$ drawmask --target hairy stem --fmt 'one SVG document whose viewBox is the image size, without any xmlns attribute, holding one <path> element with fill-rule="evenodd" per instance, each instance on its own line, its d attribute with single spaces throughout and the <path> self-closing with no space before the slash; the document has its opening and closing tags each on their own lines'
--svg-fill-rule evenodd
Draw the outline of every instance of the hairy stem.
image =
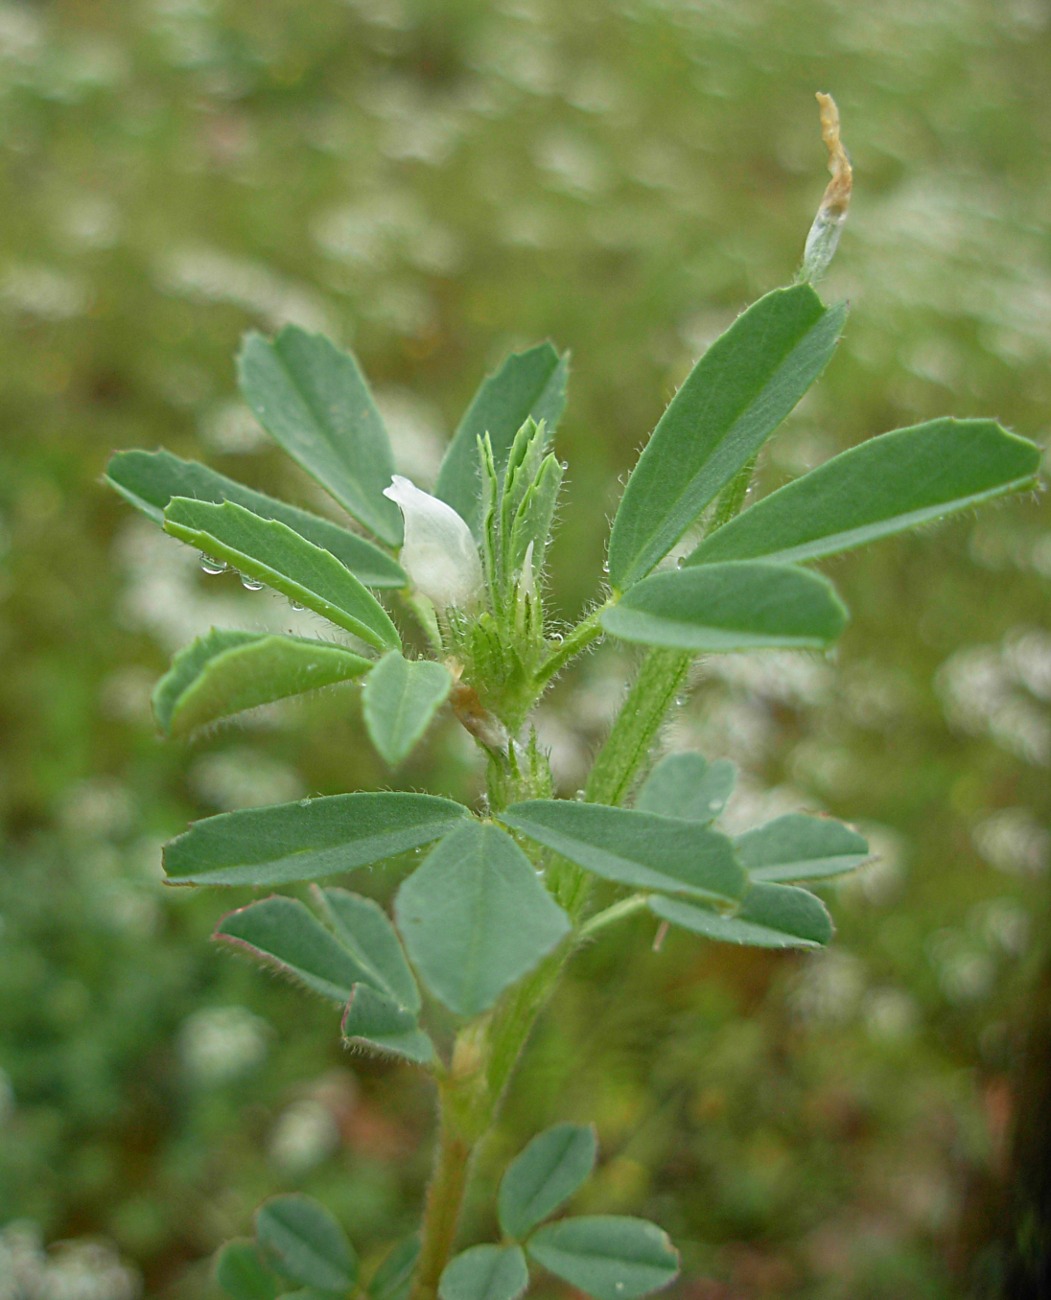
<svg viewBox="0 0 1051 1300">
<path fill-rule="evenodd" d="M 692 655 L 658 650 L 647 653 L 592 770 L 585 793 L 589 801 L 618 805 L 627 795 L 688 672 Z M 500 1098 L 532 1027 L 554 989 L 571 950 L 550 957 L 519 986 L 495 1019 L 490 1034 L 491 1053 L 489 1071 L 490 1090 L 495 1098 Z M 577 925 L 586 905 L 590 879 L 581 868 L 559 856 L 549 863 L 545 876 L 549 888 Z M 610 921 L 644 906 L 645 898 L 633 898 L 614 905 L 607 917 Z M 589 922 L 577 934 L 588 934 Z M 593 930 L 605 923 L 596 918 Z"/>
<path fill-rule="evenodd" d="M 607 602 L 594 610 L 566 635 L 564 639 L 541 664 L 535 676 L 537 686 L 545 685 L 573 658 L 604 634 L 599 618 L 610 603 Z"/>
<path fill-rule="evenodd" d="M 548 958 L 518 985 L 505 1000 L 494 1017 L 490 1032 L 490 1052 L 488 1066 L 488 1083 L 491 1094 L 499 1107 L 514 1068 L 539 1016 L 554 990 L 573 949 L 569 945 Z"/>
<path fill-rule="evenodd" d="M 568 944 L 547 959 L 508 994 L 485 1028 L 467 1026 L 458 1040 L 450 1075 L 441 1086 L 441 1126 L 437 1161 L 427 1193 L 420 1260 L 410 1300 L 436 1300 L 439 1278 L 453 1251 L 462 1203 L 466 1192 L 472 1150 L 491 1125 L 518 1059 L 574 948 Z M 597 760 L 586 791 L 588 800 L 613 804 L 621 802 L 628 792 L 689 669 L 691 655 L 665 651 L 651 651 L 645 658 Z M 588 876 L 574 864 L 558 857 L 547 867 L 547 884 L 578 925 L 587 899 Z M 516 797 L 516 786 L 525 784 L 523 772 L 502 762 L 490 774 L 490 787 L 499 807 Z M 618 916 L 643 905 L 634 899 L 615 907 Z M 474 1057 L 466 1071 L 458 1067 L 458 1058 Z"/>
<path fill-rule="evenodd" d="M 451 1127 L 446 1097 L 443 1091 L 438 1153 L 426 1198 L 420 1254 L 410 1300 L 437 1300 L 439 1279 L 452 1253 L 467 1183 L 473 1145 Z"/>
<path fill-rule="evenodd" d="M 589 802 L 618 806 L 625 800 L 687 675 L 692 659 L 691 654 L 665 650 L 652 650 L 647 653 L 616 717 L 606 740 L 597 756 L 585 788 L 585 799 Z M 589 874 L 574 863 L 559 857 L 551 862 L 546 872 L 547 886 L 576 923 L 580 921 L 586 907 L 591 881 Z"/>
<path fill-rule="evenodd" d="M 669 650 L 650 650 L 643 660 L 636 678 L 595 761 L 586 786 L 585 795 L 589 802 L 618 805 L 626 798 L 687 675 L 692 659 L 691 653 Z"/>
<path fill-rule="evenodd" d="M 731 520 L 741 511 L 748 493 L 758 460 L 757 455 L 750 458 L 746 463 L 722 490 L 717 499 L 712 517 L 704 532 L 706 538 Z"/>
<path fill-rule="evenodd" d="M 487 1022 L 466 1027 L 458 1039 L 451 1072 L 441 1085 L 441 1125 L 438 1158 L 427 1194 L 421 1255 L 410 1300 L 436 1300 L 439 1279 L 452 1253 L 474 1149 L 492 1126 L 519 1056 L 575 948 L 605 927 L 646 907 L 647 895 L 634 893 L 582 922 L 590 886 L 589 874 L 564 858 L 548 855 L 545 873 L 547 887 L 569 914 L 576 929 L 575 941 L 564 945 L 506 995 Z M 652 649 L 646 655 L 597 756 L 585 788 L 586 801 L 618 806 L 627 798 L 688 673 L 693 655 L 673 650 Z M 499 753 L 490 749 L 489 791 L 492 811 L 498 811 L 516 798 L 548 794 L 551 771 L 539 782 L 536 770 L 523 771 L 511 746 Z M 545 660 L 534 679 L 540 688 L 572 658 L 601 636 L 601 605 L 585 618 Z M 753 457 L 721 492 L 708 532 L 722 526 L 741 510 L 756 463 Z M 458 1059 L 471 1059 L 468 1070 L 457 1069 Z"/>
</svg>

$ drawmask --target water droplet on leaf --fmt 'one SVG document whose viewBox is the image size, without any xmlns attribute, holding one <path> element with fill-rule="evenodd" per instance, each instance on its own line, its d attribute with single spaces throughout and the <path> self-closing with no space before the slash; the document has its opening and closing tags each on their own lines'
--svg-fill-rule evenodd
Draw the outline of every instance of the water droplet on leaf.
<svg viewBox="0 0 1051 1300">
<path fill-rule="evenodd" d="M 262 590 L 265 584 L 245 574 L 241 574 L 240 579 L 242 586 L 249 591 L 257 591 Z"/>
<path fill-rule="evenodd" d="M 218 560 L 202 552 L 199 559 L 199 564 L 202 571 L 207 574 L 212 575 L 217 575 L 227 571 L 228 566 L 224 561 Z"/>
</svg>

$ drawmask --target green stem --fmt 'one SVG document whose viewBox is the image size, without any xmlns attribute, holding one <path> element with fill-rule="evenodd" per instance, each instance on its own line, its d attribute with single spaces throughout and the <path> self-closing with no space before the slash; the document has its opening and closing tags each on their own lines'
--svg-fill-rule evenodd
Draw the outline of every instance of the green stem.
<svg viewBox="0 0 1051 1300">
<path fill-rule="evenodd" d="M 704 531 L 705 537 L 709 536 L 731 520 L 739 513 L 745 502 L 759 457 L 753 455 L 722 490 L 717 499 L 715 509 L 709 524 Z"/>
<path fill-rule="evenodd" d="M 473 1147 L 467 1140 L 452 1130 L 445 1091 L 441 1095 L 441 1124 L 438 1151 L 434 1171 L 428 1188 L 424 1216 L 421 1249 L 410 1300 L 437 1300 L 439 1279 L 452 1253 L 468 1178 L 469 1168 Z"/>
<path fill-rule="evenodd" d="M 650 895 L 636 894 L 620 900 L 602 911 L 595 914 L 582 924 L 578 936 L 582 940 L 589 938 L 595 933 L 609 925 L 614 923 L 645 908 Z"/>
<path fill-rule="evenodd" d="M 441 1124 L 438 1156 L 426 1198 L 420 1259 L 409 1300 L 437 1300 L 439 1279 L 453 1251 L 474 1148 L 493 1123 L 517 1060 L 576 945 L 605 927 L 644 908 L 648 897 L 640 893 L 618 901 L 580 925 L 588 894 L 588 873 L 558 856 L 548 864 L 546 884 L 577 925 L 576 943 L 564 945 L 508 994 L 485 1027 L 466 1028 L 459 1038 L 450 1075 L 441 1084 Z M 617 806 L 628 796 L 691 666 L 692 654 L 668 650 L 649 650 L 591 770 L 585 792 L 587 801 Z M 535 678 L 538 688 L 551 679 L 569 660 L 601 636 L 602 605 L 579 624 L 541 666 Z M 535 771 L 527 779 L 512 754 L 490 754 L 489 788 L 494 810 L 504 806 L 536 782 Z M 748 465 L 724 492 L 716 511 L 717 527 L 739 511 L 754 465 Z M 457 1069 L 457 1056 L 464 1047 L 464 1057 L 480 1050 L 481 1057 L 465 1072 Z"/>
<path fill-rule="evenodd" d="M 538 669 L 534 679 L 538 687 L 545 685 L 573 658 L 580 653 L 589 645 L 604 634 L 600 621 L 602 613 L 612 604 L 608 601 L 598 607 L 567 634 L 561 643 L 544 661 Z"/>
<path fill-rule="evenodd" d="M 687 675 L 692 659 L 691 653 L 660 649 L 649 651 L 643 660 L 636 678 L 595 761 L 585 789 L 586 801 L 618 806 L 626 798 Z"/>
<path fill-rule="evenodd" d="M 651 651 L 644 660 L 597 760 L 585 794 L 590 801 L 616 804 L 626 796 L 688 671 L 692 656 L 668 651 Z M 488 1090 L 496 1111 L 516 1063 L 536 1021 L 552 993 L 574 948 L 568 945 L 542 963 L 504 1001 L 490 1025 L 488 1048 Z M 577 923 L 586 903 L 589 879 L 584 870 L 558 856 L 547 865 L 547 887 Z M 586 923 L 577 934 L 580 938 L 645 905 L 645 895 L 622 900 Z"/>
<path fill-rule="evenodd" d="M 550 997 L 574 948 L 567 945 L 546 960 L 517 986 L 499 1008 L 491 1026 L 488 1068 L 488 1083 L 490 1095 L 495 1099 L 495 1107 L 499 1106 L 514 1068 L 539 1016 Z"/>
<path fill-rule="evenodd" d="M 643 659 L 636 677 L 597 756 L 585 788 L 585 800 L 615 806 L 622 803 L 630 792 L 641 767 L 645 764 L 657 734 L 687 675 L 693 657 L 688 653 L 665 650 L 650 650 Z M 548 865 L 546 876 L 547 886 L 576 923 L 582 916 L 590 890 L 591 878 L 581 867 L 559 856 Z"/>
<path fill-rule="evenodd" d="M 569 943 L 546 960 L 506 997 L 483 1033 L 484 1047 L 469 1026 L 461 1033 L 450 1074 L 441 1087 L 441 1132 L 437 1162 L 427 1194 L 420 1261 L 410 1300 L 435 1300 L 439 1278 L 451 1255 L 468 1178 L 471 1152 L 493 1121 L 518 1058 L 574 949 Z M 597 760 L 587 788 L 588 800 L 616 804 L 626 796 L 689 669 L 691 655 L 665 651 L 652 651 L 646 656 Z M 549 865 L 547 885 L 565 905 L 574 921 L 578 921 L 586 901 L 588 878 L 581 869 L 559 857 Z M 501 762 L 489 778 L 500 806 L 513 797 L 524 773 Z M 590 933 L 644 905 L 642 896 L 621 901 L 588 922 L 581 933 Z M 479 1049 L 484 1060 L 484 1086 L 477 1074 Z M 597 612 L 592 619 L 597 636 Z"/>
</svg>

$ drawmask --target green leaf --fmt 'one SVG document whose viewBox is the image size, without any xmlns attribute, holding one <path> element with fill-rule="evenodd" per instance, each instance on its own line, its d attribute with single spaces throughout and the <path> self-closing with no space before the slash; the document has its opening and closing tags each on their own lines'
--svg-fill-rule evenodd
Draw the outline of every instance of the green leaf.
<svg viewBox="0 0 1051 1300">
<path fill-rule="evenodd" d="M 403 1300 L 407 1296 L 421 1248 L 420 1237 L 413 1235 L 395 1245 L 380 1264 L 366 1288 L 367 1293 L 374 1300 Z"/>
<path fill-rule="evenodd" d="M 434 796 L 396 791 L 338 795 L 222 814 L 194 823 L 164 848 L 164 865 L 170 883 L 268 886 L 320 878 L 375 863 L 441 838 L 471 814 L 463 805 Z"/>
<path fill-rule="evenodd" d="M 282 635 L 213 629 L 176 654 L 169 671 L 159 682 L 152 695 L 154 712 L 161 727 L 169 736 L 183 737 L 199 727 L 250 708 L 357 677 L 371 668 L 373 662 L 340 646 L 310 639 Z"/>
<path fill-rule="evenodd" d="M 597 1143 L 593 1127 L 561 1123 L 534 1137 L 509 1166 L 500 1184 L 498 1196 L 498 1215 L 502 1232 L 509 1238 L 522 1238 L 538 1224 L 562 1206 L 588 1178 L 596 1161 Z"/>
<path fill-rule="evenodd" d="M 410 957 L 428 988 L 450 1009 L 463 1017 L 476 1015 L 492 1006 L 505 988 L 532 970 L 571 930 L 568 918 L 543 887 L 531 863 L 505 832 L 490 824 L 469 822 L 450 833 L 429 855 L 421 867 L 402 884 L 395 901 L 395 918 Z"/>
<path fill-rule="evenodd" d="M 635 799 L 636 810 L 707 824 L 715 820 L 723 810 L 735 784 L 737 768 L 726 759 L 709 763 L 701 754 L 694 752 L 679 752 L 666 755 L 657 763 L 641 787 Z"/>
<path fill-rule="evenodd" d="M 514 804 L 499 816 L 501 821 L 597 875 L 617 883 L 705 899 L 738 900 L 746 889 L 747 879 L 734 854 L 733 845 L 727 837 L 699 823 L 658 816 L 650 813 L 566 800 L 536 800 Z"/>
<path fill-rule="evenodd" d="M 396 506 L 381 495 L 390 482 L 394 468 L 392 453 L 384 425 L 355 359 L 325 338 L 288 325 L 271 342 L 254 332 L 245 337 L 237 362 L 241 392 L 261 424 L 277 443 L 352 515 L 389 546 L 399 546 L 402 536 L 401 516 Z"/>
<path fill-rule="evenodd" d="M 785 815 L 736 837 L 735 842 L 739 859 L 753 880 L 768 882 L 787 882 L 813 880 L 850 872 L 870 857 L 867 841 L 854 830 L 832 819 L 793 813 Z"/>
<path fill-rule="evenodd" d="M 250 951 L 253 956 L 297 980 L 322 996 L 341 1004 L 347 1001 L 355 984 L 368 977 L 351 955 L 300 901 L 280 896 L 273 896 L 252 903 L 230 913 L 221 920 L 213 937 Z"/>
<path fill-rule="evenodd" d="M 804 889 L 788 885 L 757 883 L 752 885 L 735 914 L 728 916 L 671 899 L 654 897 L 649 900 L 649 907 L 659 918 L 714 940 L 766 948 L 814 948 L 828 944 L 833 934 L 832 922 L 821 900 Z"/>
<path fill-rule="evenodd" d="M 175 497 L 165 510 L 165 531 L 238 569 L 244 575 L 264 583 L 381 650 L 401 647 L 397 629 L 375 597 L 333 555 L 309 542 L 282 523 L 264 519 L 230 501 L 218 505 Z"/>
<path fill-rule="evenodd" d="M 338 887 L 323 889 L 314 886 L 314 896 L 342 945 L 351 953 L 360 970 L 366 973 L 361 977 L 373 988 L 414 1014 L 420 1011 L 420 996 L 415 981 L 394 928 L 383 909 L 374 901 Z"/>
<path fill-rule="evenodd" d="M 655 1225 L 640 1219 L 617 1216 L 588 1216 L 570 1218 L 542 1227 L 527 1244 L 528 1253 L 542 1267 L 598 1300 L 633 1300 L 669 1285 L 679 1273 L 679 1257 L 665 1233 Z"/>
<path fill-rule="evenodd" d="M 216 1269 L 216 1281 L 234 1300 L 277 1300 L 279 1286 L 278 1279 L 262 1262 L 255 1242 L 247 1239 L 237 1239 L 225 1245 L 219 1254 Z"/>
<path fill-rule="evenodd" d="M 624 590 L 646 575 L 671 549 L 731 478 L 757 451 L 810 387 L 830 358 L 846 315 L 845 305 L 827 309 L 810 287 L 798 285 L 767 294 L 740 316 L 698 362 L 661 417 L 630 478 L 614 522 L 609 547 L 610 578 L 615 590 Z"/>
<path fill-rule="evenodd" d="M 517 1246 L 480 1245 L 468 1249 L 455 1256 L 447 1265 L 441 1275 L 438 1292 L 440 1300 L 515 1300 L 525 1292 L 529 1281 L 527 1264 L 521 1248 Z"/>
<path fill-rule="evenodd" d="M 263 518 L 279 520 L 309 541 L 335 555 L 364 585 L 375 588 L 402 588 L 408 579 L 396 561 L 373 543 L 335 523 L 251 489 L 196 462 L 186 461 L 163 450 L 152 452 L 134 450 L 114 453 L 107 468 L 106 479 L 125 499 L 163 527 L 164 511 L 174 496 L 218 503 L 228 499 Z"/>
<path fill-rule="evenodd" d="M 417 744 L 451 691 L 453 680 L 449 670 L 442 664 L 427 660 L 409 661 L 395 650 L 385 656 L 373 669 L 363 690 L 363 713 L 368 733 L 378 752 L 390 766 L 397 766 Z"/>
<path fill-rule="evenodd" d="M 426 1064 L 435 1058 L 433 1043 L 426 1033 L 421 1030 L 413 1014 L 382 993 L 363 982 L 352 987 L 342 1025 L 342 1036 L 351 1043 L 360 1042 L 379 1051 L 396 1055 L 420 1064 Z"/>
<path fill-rule="evenodd" d="M 687 565 L 761 557 L 797 562 L 834 554 L 973 506 L 993 497 L 1034 485 L 1041 455 L 1037 446 L 1006 431 L 993 421 L 943 418 L 877 436 L 837 456 L 755 504 L 706 538 L 686 560 Z"/>
<path fill-rule="evenodd" d="M 354 1285 L 358 1275 L 358 1263 L 355 1253 L 338 1222 L 326 1208 L 300 1193 L 271 1198 L 260 1207 L 255 1218 L 257 1239 L 266 1259 L 287 1279 L 305 1286 L 342 1294 Z"/>
<path fill-rule="evenodd" d="M 544 422 L 553 433 L 564 407 L 569 355 L 560 355 L 550 343 L 543 343 L 523 353 L 510 355 L 497 372 L 485 379 L 466 412 L 446 452 L 436 483 L 435 494 L 454 508 L 468 524 L 477 541 L 481 541 L 481 479 L 477 445 L 478 438 L 489 432 L 496 468 L 501 480 L 515 436 L 528 418 Z"/>
<path fill-rule="evenodd" d="M 825 648 L 844 631 L 848 615 L 831 584 L 821 576 L 792 566 L 755 562 L 731 562 L 723 564 L 658 573 L 639 583 L 602 614 L 602 626 L 618 638 L 647 645 L 700 652 L 722 652 L 768 648 Z"/>
</svg>

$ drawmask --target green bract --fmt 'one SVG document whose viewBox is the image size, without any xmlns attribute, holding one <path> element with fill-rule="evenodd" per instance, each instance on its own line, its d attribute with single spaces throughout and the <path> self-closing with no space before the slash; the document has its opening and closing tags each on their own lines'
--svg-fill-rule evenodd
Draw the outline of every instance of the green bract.
<svg viewBox="0 0 1051 1300">
<path fill-rule="evenodd" d="M 486 378 L 461 421 L 443 459 L 436 486 L 436 494 L 454 508 L 468 524 L 477 539 L 481 540 L 482 478 L 478 459 L 477 440 L 485 435 L 489 437 L 498 471 L 506 466 L 514 437 L 527 420 L 544 421 L 553 433 L 565 404 L 569 356 L 560 356 L 551 344 L 545 343 L 520 354 L 511 354 L 496 373 Z"/>
</svg>

